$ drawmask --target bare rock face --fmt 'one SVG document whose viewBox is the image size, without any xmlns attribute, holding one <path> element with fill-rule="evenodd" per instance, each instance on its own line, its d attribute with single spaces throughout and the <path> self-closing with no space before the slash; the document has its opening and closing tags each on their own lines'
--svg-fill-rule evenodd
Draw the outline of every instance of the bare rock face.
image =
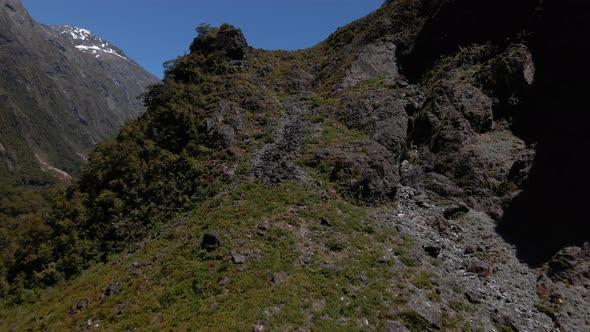
<svg viewBox="0 0 590 332">
<path fill-rule="evenodd" d="M 425 107 L 417 114 L 412 138 L 419 143 L 425 143 L 436 153 L 451 151 L 461 148 L 468 139 L 472 137 L 478 132 L 485 132 L 493 127 L 492 101 L 477 88 L 469 84 L 460 83 L 450 80 L 443 80 L 437 87 L 433 88 L 430 96 L 425 103 Z"/>
<path fill-rule="evenodd" d="M 554 280 L 562 281 L 573 286 L 578 286 L 590 288 L 590 246 L 588 242 L 584 247 L 569 247 L 562 250 L 551 259 L 548 264 L 548 276 Z"/>
<path fill-rule="evenodd" d="M 318 151 L 316 158 L 330 175 L 330 179 L 339 185 L 353 199 L 368 205 L 378 204 L 390 200 L 395 196 L 399 182 L 398 170 L 394 162 L 395 158 L 393 154 L 383 146 L 371 140 L 362 140 Z"/>
<path fill-rule="evenodd" d="M 400 99 L 385 93 L 367 92 L 351 93 L 343 99 L 345 106 L 342 118 L 343 122 L 349 127 L 367 132 L 372 139 L 389 149 L 393 154 L 396 162 L 399 162 L 406 148 L 408 128 L 408 116 L 406 112 L 404 103 Z"/>
<path fill-rule="evenodd" d="M 349 88 L 354 86 L 363 81 L 374 78 L 382 78 L 390 81 L 395 79 L 399 74 L 396 58 L 396 46 L 391 42 L 384 41 L 364 46 L 357 58 L 352 64 L 348 70 L 342 84 L 343 88 Z"/>
</svg>

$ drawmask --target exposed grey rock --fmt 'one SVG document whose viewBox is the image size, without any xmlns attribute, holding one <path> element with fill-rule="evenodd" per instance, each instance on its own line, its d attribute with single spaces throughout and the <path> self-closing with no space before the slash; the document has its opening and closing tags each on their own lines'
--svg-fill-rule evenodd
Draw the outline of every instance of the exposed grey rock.
<svg viewBox="0 0 590 332">
<path fill-rule="evenodd" d="M 446 220 L 442 214 L 448 206 L 435 201 L 427 206 L 421 206 L 412 198 L 421 194 L 420 190 L 403 186 L 398 191 L 399 204 L 395 210 L 386 212 L 381 209 L 374 211 L 375 218 L 395 228 L 399 232 L 412 238 L 414 243 L 413 252 L 422 252 L 424 248 L 434 243 L 444 249 L 439 254 L 440 259 L 436 265 L 420 264 L 421 268 L 441 276 L 436 280 L 439 284 L 437 293 L 444 303 L 466 303 L 477 308 L 475 311 L 461 311 L 466 320 L 478 320 L 478 327 L 492 331 L 497 329 L 496 324 L 493 320 L 496 311 L 510 315 L 522 331 L 554 331 L 552 319 L 536 310 L 535 305 L 539 302 L 537 287 L 538 270 L 532 269 L 517 259 L 514 248 L 505 242 L 494 230 L 496 223 L 485 214 L 473 209 L 460 220 Z M 484 278 L 465 270 L 476 258 L 465 255 L 465 247 L 481 239 L 484 233 L 486 237 L 486 257 L 490 257 L 497 268 L 492 277 Z M 407 307 L 417 312 L 416 308 L 429 308 L 432 313 L 445 313 L 449 318 L 455 313 L 451 310 L 437 307 L 437 303 L 432 303 L 429 298 L 432 289 L 424 290 L 416 288 L 409 297 Z M 484 263 L 484 272 L 492 270 L 492 265 Z M 461 237 L 456 236 L 459 224 Z M 444 223 L 444 229 L 441 233 L 440 223 Z M 472 246 L 477 253 L 478 247 Z M 419 316 L 426 316 L 423 311 Z"/>
<path fill-rule="evenodd" d="M 224 278 L 224 279 L 220 281 L 219 285 L 222 286 L 228 286 L 231 282 L 229 278 L 227 277 Z"/>
<path fill-rule="evenodd" d="M 396 47 L 392 42 L 384 41 L 373 44 L 365 45 L 359 53 L 357 58 L 352 64 L 348 70 L 342 84 L 344 88 L 352 87 L 363 81 L 373 78 L 382 77 L 389 80 L 395 79 L 399 75 L 396 59 Z"/>
<path fill-rule="evenodd" d="M 232 260 L 234 264 L 244 264 L 246 261 L 246 257 L 238 252 L 232 251 L 230 253 Z"/>
<path fill-rule="evenodd" d="M 484 262 L 480 261 L 477 261 L 470 263 L 467 268 L 468 273 L 472 273 L 485 278 L 489 277 L 493 274 L 493 270 L 492 266 Z"/>
<path fill-rule="evenodd" d="M 564 281 L 570 285 L 590 288 L 590 249 L 587 245 L 583 247 L 568 247 L 563 249 L 554 256 L 548 263 L 548 275 L 552 280 Z"/>
<path fill-rule="evenodd" d="M 313 259 L 312 255 L 308 254 L 300 257 L 299 260 L 302 263 L 300 264 L 306 265 L 310 264 L 313 260 Z"/>
<path fill-rule="evenodd" d="M 471 255 L 475 254 L 477 250 L 475 246 L 471 245 L 469 245 L 465 247 L 464 253 L 467 255 Z"/>
<path fill-rule="evenodd" d="M 230 29 L 225 32 L 222 26 L 220 33 L 218 33 L 216 42 L 214 47 L 226 51 L 230 57 L 238 60 L 244 58 L 244 50 L 248 45 L 247 41 L 241 30 L 235 29 Z"/>
<path fill-rule="evenodd" d="M 477 304 L 481 303 L 483 299 L 482 295 L 474 291 L 467 291 L 466 293 L 465 291 L 465 296 L 468 300 L 468 301 L 472 303 Z"/>
<path fill-rule="evenodd" d="M 330 179 L 339 185 L 352 199 L 369 205 L 382 203 L 392 199 L 395 195 L 399 181 L 398 169 L 393 162 L 393 155 L 381 145 L 370 140 L 363 140 L 321 150 L 316 154 L 317 162 L 325 164 L 324 168 L 330 174 Z"/>
<path fill-rule="evenodd" d="M 358 324 L 359 328 L 364 329 L 366 329 L 370 327 L 370 323 L 369 323 L 368 319 L 364 318 L 362 318 L 358 320 Z"/>
<path fill-rule="evenodd" d="M 415 308 L 416 313 L 429 324 L 431 328 L 440 329 L 442 326 L 442 319 L 441 312 L 437 308 L 430 305 L 423 305 Z"/>
<path fill-rule="evenodd" d="M 503 330 L 509 329 L 512 331 L 516 332 L 520 331 L 516 324 L 514 318 L 507 314 L 503 314 L 497 313 L 493 318 L 493 319 L 496 324 L 501 326 Z"/>
<path fill-rule="evenodd" d="M 260 223 L 259 223 L 257 227 L 257 234 L 260 236 L 265 236 L 269 230 L 270 228 L 270 223 L 269 225 L 268 221 L 264 221 Z"/>
<path fill-rule="evenodd" d="M 207 128 L 207 136 L 209 141 L 210 146 L 223 149 L 231 147 L 235 145 L 235 141 L 234 132 L 231 127 L 224 123 L 224 115 L 220 112 L 215 112 L 210 116 L 206 122 Z"/>
<path fill-rule="evenodd" d="M 281 271 L 282 272 L 279 272 L 271 273 L 269 276 L 272 283 L 277 286 L 283 284 L 289 280 L 290 276 L 286 273 Z"/>
<path fill-rule="evenodd" d="M 266 182 L 272 184 L 278 184 L 289 179 L 305 177 L 304 172 L 299 169 L 292 161 L 298 149 L 302 144 L 307 135 L 304 132 L 304 122 L 301 118 L 301 114 L 307 110 L 307 106 L 299 100 L 295 101 L 291 100 L 283 106 L 288 110 L 281 120 L 275 132 L 275 140 L 265 145 L 257 152 L 252 172 L 255 177 L 261 178 Z"/>
<path fill-rule="evenodd" d="M 110 297 L 111 297 L 117 294 L 123 290 L 123 286 L 118 282 L 115 283 L 111 284 L 107 287 L 107 288 L 104 293 L 105 296 Z"/>
<path fill-rule="evenodd" d="M 478 132 L 485 132 L 493 128 L 494 123 L 492 105 L 492 100 L 479 89 L 472 85 L 466 84 L 461 84 L 447 82 L 443 83 L 443 87 L 451 96 L 451 101 L 454 105 L 456 109 L 460 111 L 469 122 L 471 124 L 471 128 Z"/>
<path fill-rule="evenodd" d="M 409 331 L 404 325 L 399 322 L 395 321 L 386 321 L 383 326 L 383 330 L 386 332 L 409 332 Z"/>
<path fill-rule="evenodd" d="M 88 307 L 89 303 L 90 302 L 86 299 L 81 299 L 77 304 L 72 306 L 69 312 L 70 315 L 74 315 L 78 313 L 82 310 Z"/>
<path fill-rule="evenodd" d="M 299 66 L 295 65 L 290 67 L 285 76 L 287 88 L 291 91 L 302 91 L 311 90 L 313 82 L 315 78 L 314 76 Z"/>
<path fill-rule="evenodd" d="M 530 91 L 535 80 L 536 72 L 536 68 L 532 54 L 528 47 L 522 44 L 513 44 L 499 56 L 495 58 L 480 70 L 476 75 L 477 79 L 487 92 L 495 97 L 494 106 L 495 112 L 499 117 L 506 118 L 511 121 L 510 117 L 517 115 L 519 108 L 525 101 Z"/>
<path fill-rule="evenodd" d="M 475 132 L 470 123 L 465 117 L 460 106 L 455 104 L 454 95 L 455 87 L 453 83 L 449 82 L 444 82 L 439 86 L 432 89 L 432 95 L 426 100 L 424 108 L 416 115 L 413 130 L 413 140 L 419 144 L 427 144 L 433 152 L 437 153 L 454 151 L 460 149 L 468 139 L 474 136 Z"/>
<path fill-rule="evenodd" d="M 396 162 L 400 162 L 406 148 L 408 127 L 408 117 L 402 100 L 384 92 L 367 91 L 365 92 L 352 93 L 344 97 L 343 103 L 345 104 L 344 112 L 341 116 L 342 121 L 347 124 L 348 127 L 359 130 L 366 131 L 374 140 L 387 148 L 392 152 Z"/>
<path fill-rule="evenodd" d="M 252 331 L 255 332 L 264 332 L 264 327 L 263 322 L 259 320 L 254 326 Z"/>
<path fill-rule="evenodd" d="M 466 206 L 461 204 L 461 205 L 452 206 L 448 208 L 447 208 L 443 211 L 443 215 L 446 219 L 450 219 L 451 220 L 457 219 L 469 212 L 469 208 Z"/>
</svg>

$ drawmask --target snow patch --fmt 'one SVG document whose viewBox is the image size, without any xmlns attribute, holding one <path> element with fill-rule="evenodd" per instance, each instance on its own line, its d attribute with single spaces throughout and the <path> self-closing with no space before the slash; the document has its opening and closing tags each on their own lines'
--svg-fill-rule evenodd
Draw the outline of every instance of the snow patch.
<svg viewBox="0 0 590 332">
<path fill-rule="evenodd" d="M 76 48 L 82 52 L 97 55 L 99 51 L 117 56 L 123 59 L 127 60 L 129 59 L 120 54 L 107 42 L 92 33 L 88 30 L 68 25 L 64 27 L 64 30 L 59 34 L 64 35 L 68 35 L 72 38 Z"/>
<path fill-rule="evenodd" d="M 74 46 L 79 50 L 84 52 L 87 51 L 91 51 L 93 55 L 94 54 L 96 54 L 98 50 L 99 51 L 117 56 L 123 59 L 127 60 L 129 59 L 119 54 L 114 50 L 111 48 L 104 48 L 104 49 L 98 46 L 94 45 L 93 46 L 77 45 L 78 46 Z"/>
<path fill-rule="evenodd" d="M 84 41 L 92 36 L 92 33 L 88 30 L 71 26 L 66 26 L 66 29 L 60 34 L 68 34 L 75 40 L 80 40 Z"/>
</svg>

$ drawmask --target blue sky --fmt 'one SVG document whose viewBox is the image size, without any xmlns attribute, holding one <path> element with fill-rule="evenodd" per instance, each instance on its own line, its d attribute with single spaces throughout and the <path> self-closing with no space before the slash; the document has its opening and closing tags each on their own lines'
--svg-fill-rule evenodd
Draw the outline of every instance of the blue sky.
<svg viewBox="0 0 590 332">
<path fill-rule="evenodd" d="M 337 28 L 363 16 L 378 8 L 385 0 L 191 0 L 22 0 L 34 19 L 41 23 L 61 25 L 68 24 L 88 29 L 124 50 L 128 55 L 157 76 L 162 76 L 162 63 L 186 52 L 190 43 L 195 35 L 195 27 L 201 23 L 219 25 L 226 22 L 235 25 L 243 30 L 251 46 L 267 49 L 300 49 L 312 46 L 325 38 Z"/>
</svg>

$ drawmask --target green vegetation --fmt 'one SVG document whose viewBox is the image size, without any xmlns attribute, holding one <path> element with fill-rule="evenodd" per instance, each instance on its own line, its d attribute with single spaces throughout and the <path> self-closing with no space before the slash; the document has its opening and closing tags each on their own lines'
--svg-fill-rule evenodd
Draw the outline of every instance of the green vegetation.
<svg viewBox="0 0 590 332">
<path fill-rule="evenodd" d="M 56 187 L 6 186 L 0 192 L 0 297 L 5 298 L 12 293 L 11 300 L 15 302 L 19 302 L 33 295 L 25 290 L 26 284 L 26 278 L 22 271 L 34 264 L 38 257 L 43 256 L 46 246 L 40 246 L 47 231 L 47 227 L 42 220 L 43 215 L 49 211 L 53 199 L 61 189 Z M 40 279 L 50 278 L 48 274 L 36 276 Z"/>
<path fill-rule="evenodd" d="M 438 278 L 436 274 L 430 272 L 426 272 L 422 271 L 415 275 L 413 280 L 412 281 L 412 282 L 416 287 L 424 289 L 429 289 L 433 288 L 436 284 L 436 283 L 435 279 Z"/>
<path fill-rule="evenodd" d="M 178 214 L 195 207 L 201 202 L 217 193 L 224 183 L 224 170 L 230 164 L 236 164 L 236 150 L 230 151 L 228 146 L 220 146 L 216 137 L 211 137 L 206 121 L 209 114 L 221 101 L 227 101 L 229 95 L 244 104 L 253 99 L 252 86 L 246 81 L 233 79 L 235 74 L 226 72 L 231 66 L 228 56 L 219 50 L 208 53 L 202 50 L 195 51 L 168 64 L 163 84 L 152 87 L 144 99 L 149 111 L 122 130 L 116 140 L 99 144 L 90 155 L 88 164 L 77 181 L 56 202 L 51 212 L 44 221 L 45 227 L 36 227 L 40 232 L 28 246 L 39 249 L 30 259 L 17 258 L 18 264 L 13 264 L 2 277 L 15 287 L 8 295 L 18 301 L 20 288 L 33 289 L 54 283 L 77 274 L 97 262 L 107 261 L 110 255 L 119 252 L 129 244 L 154 234 Z"/>
<path fill-rule="evenodd" d="M 288 329 L 313 324 L 314 328 L 347 330 L 355 328 L 358 320 L 366 317 L 373 324 L 378 324 L 380 315 L 396 305 L 391 282 L 398 279 L 388 264 L 378 262 L 384 246 L 401 241 L 394 231 L 384 229 L 378 233 L 367 232 L 372 222 L 364 210 L 336 198 L 326 201 L 298 182 L 288 182 L 274 188 L 255 182 L 245 182 L 234 189 L 205 203 L 194 211 L 185 223 L 169 229 L 154 239 L 146 242 L 140 250 L 116 256 L 109 263 L 100 263 L 69 283 L 60 283 L 46 291 L 42 299 L 24 304 L 18 310 L 31 315 L 13 315 L 9 308 L 1 316 L 0 329 L 28 327 L 38 329 L 49 326 L 53 329 L 64 330 L 92 321 L 107 329 L 118 330 L 141 328 L 150 321 L 156 329 L 186 330 L 198 322 L 201 329 L 235 330 L 253 325 L 258 319 L 268 321 L 268 329 Z M 204 233 L 218 233 L 221 239 L 221 247 L 210 252 L 199 249 L 199 243 Z M 324 245 L 330 243 L 325 234 L 339 234 L 348 247 L 342 251 L 326 251 Z M 69 308 L 82 299 L 89 299 L 90 305 L 75 315 L 68 315 Z M 113 296 L 103 297 L 104 289 L 116 282 L 121 282 L 122 290 Z M 230 250 L 239 252 L 247 257 L 245 265 L 232 264 Z M 269 230 L 264 236 L 256 235 L 257 225 L 263 220 L 269 223 Z M 320 224 L 318 215 L 332 221 L 328 229 Z M 308 263 L 303 263 L 302 257 L 312 257 Z M 125 314 L 117 314 L 120 308 Z"/>
<path fill-rule="evenodd" d="M 322 106 L 328 106 L 337 107 L 339 104 L 339 99 L 333 98 L 324 98 L 320 96 L 316 95 L 314 95 L 307 97 L 307 98 L 312 108 L 316 108 Z"/>
<path fill-rule="evenodd" d="M 499 51 L 496 47 L 491 44 L 474 44 L 467 47 L 460 47 L 456 53 L 444 56 L 435 64 L 433 69 L 422 79 L 424 85 L 431 86 L 438 83 L 443 79 L 452 79 L 461 81 L 466 80 L 476 84 L 476 75 L 481 68 L 481 64 L 484 63 L 498 55 Z"/>
<path fill-rule="evenodd" d="M 396 232 L 392 226 L 374 221 L 349 187 L 360 171 L 334 167 L 335 158 L 317 159 L 320 151 L 339 148 L 367 138 L 367 133 L 347 126 L 339 118 L 344 98 L 352 94 L 376 90 L 384 94 L 397 87 L 387 85 L 384 77 L 375 77 L 343 91 L 336 87 L 343 69 L 355 56 L 345 47 L 377 40 L 386 31 L 371 16 L 340 29 L 325 42 L 312 49 L 295 52 L 276 51 L 268 52 L 248 48 L 239 30 L 227 24 L 217 28 L 201 24 L 188 54 L 166 63 L 164 83 L 152 87 L 144 98 L 149 111 L 123 129 L 115 140 L 96 145 L 78 179 L 48 205 L 50 194 L 36 199 L 44 218 L 14 203 L 26 200 L 1 197 L 0 218 L 6 213 L 5 229 L 0 229 L 0 274 L 1 297 L 0 330 L 73 330 L 91 326 L 106 330 L 131 330 L 149 327 L 159 330 L 245 330 L 261 319 L 269 330 L 294 330 L 301 327 L 322 330 L 359 330 L 360 319 L 379 330 L 385 320 L 398 319 L 414 332 L 431 328 L 428 322 L 408 306 L 414 292 L 421 292 L 442 305 L 441 293 L 436 291 L 440 276 L 430 272 L 414 254 L 413 240 Z M 299 142 L 291 160 L 307 173 L 305 177 L 269 184 L 252 173 L 262 147 L 270 146 L 285 128 L 293 103 L 306 111 L 299 119 L 307 136 Z M 415 0 L 400 0 L 383 7 L 375 15 L 391 21 L 388 28 L 402 31 L 393 35 L 402 55 L 410 51 L 408 41 L 421 25 Z M 443 316 L 444 327 L 460 329 L 465 319 L 460 313 L 472 310 L 463 303 L 453 302 L 448 305 L 460 314 Z M 210 251 L 200 249 L 204 234 L 217 234 L 221 245 Z M 480 53 L 462 50 L 464 58 L 481 57 Z M 76 308 L 80 300 L 87 300 L 89 305 Z M 441 63 L 440 73 L 453 64 Z M 120 289 L 107 292 L 111 285 L 120 285 Z M 360 153 L 367 155 L 366 147 L 359 147 Z M 269 225 L 260 233 L 260 224 Z M 441 262 L 430 259 L 431 266 Z M 449 168 L 439 163 L 438 169 Z"/>
</svg>

